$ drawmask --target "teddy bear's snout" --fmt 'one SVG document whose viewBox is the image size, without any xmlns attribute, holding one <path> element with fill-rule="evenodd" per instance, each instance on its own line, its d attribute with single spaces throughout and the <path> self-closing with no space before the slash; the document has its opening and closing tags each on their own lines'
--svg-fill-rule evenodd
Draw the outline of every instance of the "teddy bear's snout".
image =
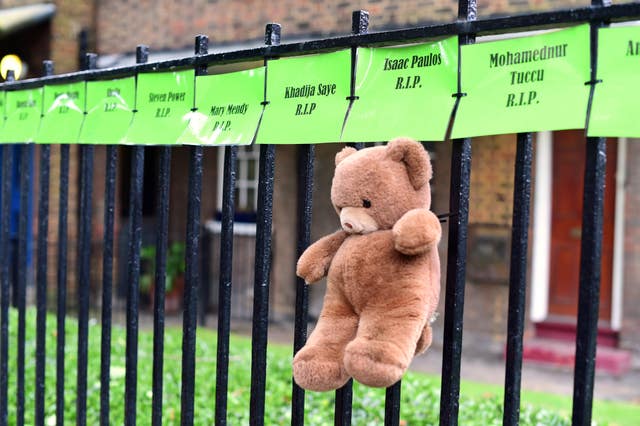
<svg viewBox="0 0 640 426">
<path fill-rule="evenodd" d="M 366 212 L 364 208 L 350 207 L 346 207 L 341 210 L 340 217 L 341 225 L 344 231 L 351 234 L 363 234 L 375 231 L 379 229 L 379 227 L 375 220 Z"/>
</svg>

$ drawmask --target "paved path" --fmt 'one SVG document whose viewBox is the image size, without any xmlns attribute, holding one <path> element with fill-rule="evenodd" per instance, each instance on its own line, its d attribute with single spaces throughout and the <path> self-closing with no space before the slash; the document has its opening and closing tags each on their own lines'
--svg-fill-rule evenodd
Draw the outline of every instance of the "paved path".
<svg viewBox="0 0 640 426">
<path fill-rule="evenodd" d="M 466 380 L 503 386 L 505 374 L 504 343 L 481 335 L 466 333 L 463 339 L 463 354 L 461 368 L 461 377 Z M 640 405 L 640 355 L 636 353 L 633 359 L 631 371 L 621 377 L 600 373 L 596 374 L 594 395 L 596 399 L 632 402 Z M 523 366 L 522 377 L 522 389 L 547 392 L 565 395 L 573 395 L 573 370 L 565 367 L 553 367 L 527 363 Z M 435 338 L 432 346 L 426 353 L 415 358 L 411 366 L 411 370 L 440 375 L 442 363 L 442 330 L 435 329 L 434 334 Z M 271 323 L 269 330 L 269 341 L 284 344 L 291 344 L 293 337 L 293 326 L 289 323 Z M 234 319 L 231 323 L 233 333 L 251 336 L 251 323 L 247 321 L 239 321 Z M 208 315 L 207 328 L 216 330 L 216 315 Z M 167 324 L 181 325 L 181 316 L 167 317 Z M 151 317 L 141 317 L 141 324 L 152 326 Z"/>
</svg>

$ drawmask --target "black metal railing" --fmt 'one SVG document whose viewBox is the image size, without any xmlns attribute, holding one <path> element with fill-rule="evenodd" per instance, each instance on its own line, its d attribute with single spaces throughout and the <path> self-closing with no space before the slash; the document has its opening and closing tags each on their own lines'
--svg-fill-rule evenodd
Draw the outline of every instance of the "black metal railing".
<svg viewBox="0 0 640 426">
<path fill-rule="evenodd" d="M 264 47 L 209 54 L 206 36 L 197 36 L 194 56 L 148 64 L 148 48 L 138 46 L 136 66 L 95 70 L 96 56 L 88 54 L 84 71 L 54 76 L 51 62 L 46 62 L 44 77 L 12 82 L 11 73 L 0 89 L 13 90 L 65 82 L 102 79 L 176 68 L 196 68 L 196 75 L 206 75 L 207 65 L 270 59 L 357 47 L 405 44 L 445 36 L 459 36 L 460 45 L 473 43 L 477 35 L 555 27 L 589 21 L 592 31 L 606 23 L 640 18 L 640 2 L 608 6 L 597 0 L 592 6 L 499 18 L 476 19 L 476 0 L 460 0 L 457 22 L 373 33 L 367 32 L 368 14 L 362 10 L 353 14 L 352 35 L 280 45 L 280 25 L 268 24 Z M 589 138 L 585 144 L 586 162 L 575 383 L 573 424 L 589 425 L 591 421 L 599 289 L 604 179 L 606 157 L 604 138 Z M 472 141 L 468 138 L 452 141 L 450 194 L 447 257 L 440 425 L 457 425 L 458 419 Z M 518 134 L 515 170 L 506 367 L 503 424 L 514 425 L 519 422 L 522 343 L 524 328 L 532 148 L 532 134 Z M 24 424 L 25 394 L 25 306 L 26 302 L 28 214 L 34 144 L 24 144 L 21 149 L 20 209 L 17 251 L 17 371 L 8 371 L 10 268 L 7 260 L 0 267 L 0 425 Z M 272 215 L 276 146 L 262 145 L 260 151 L 252 340 L 250 424 L 264 424 L 272 231 Z M 203 186 L 203 154 L 206 147 L 196 146 L 190 148 L 186 241 L 186 275 L 183 322 L 181 416 L 182 425 L 194 425 L 195 355 L 201 247 L 200 203 Z M 136 425 L 139 290 L 145 146 L 131 148 L 129 211 L 127 266 L 125 424 Z M 221 425 L 227 424 L 227 410 L 234 209 L 237 146 L 224 147 L 224 163 L 215 399 L 215 422 Z M 86 425 L 88 320 L 94 147 L 80 145 L 78 264 L 78 350 L 76 402 L 77 424 Z M 118 160 L 117 146 L 106 147 L 104 206 L 100 384 L 100 424 L 110 424 L 110 368 L 116 176 Z M 35 424 L 44 425 L 47 252 L 51 146 L 43 145 L 40 150 L 37 228 L 37 308 Z M 56 417 L 58 426 L 64 422 L 64 369 L 67 284 L 70 145 L 61 145 L 57 260 Z M 303 145 L 298 148 L 298 182 L 297 253 L 309 246 L 314 168 L 314 145 Z M 163 147 L 160 153 L 155 281 L 164 282 L 167 263 L 171 147 Z M 152 424 L 162 424 L 165 285 L 154 286 Z M 13 146 L 5 143 L 2 148 L 2 204 L 0 214 L 0 259 L 10 259 L 9 231 Z M 308 288 L 301 279 L 297 281 L 293 353 L 305 345 L 308 313 Z M 351 425 L 351 403 L 354 396 L 351 381 L 336 393 L 334 418 L 337 425 Z M 397 383 L 386 391 L 385 424 L 399 424 L 401 384 Z M 304 423 L 305 392 L 294 383 L 292 388 L 291 411 L 292 425 Z M 16 419 L 8 419 L 8 374 L 16 374 Z M 595 82 L 597 37 L 591 37 L 591 81 Z M 356 68 L 352 65 L 352 96 Z"/>
</svg>

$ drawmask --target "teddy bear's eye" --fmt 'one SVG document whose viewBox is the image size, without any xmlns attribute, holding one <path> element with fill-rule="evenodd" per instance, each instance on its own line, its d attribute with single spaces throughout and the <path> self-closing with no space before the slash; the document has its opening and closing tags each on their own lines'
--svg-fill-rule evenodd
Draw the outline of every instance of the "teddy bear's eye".
<svg viewBox="0 0 640 426">
<path fill-rule="evenodd" d="M 371 204 L 370 200 L 366 199 L 363 199 L 362 202 L 363 207 L 366 208 L 370 208 L 371 206 Z"/>
</svg>

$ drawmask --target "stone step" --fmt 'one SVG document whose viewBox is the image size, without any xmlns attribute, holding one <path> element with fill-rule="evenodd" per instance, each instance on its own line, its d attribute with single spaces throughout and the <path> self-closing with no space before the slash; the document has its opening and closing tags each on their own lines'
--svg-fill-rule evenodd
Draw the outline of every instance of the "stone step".
<svg viewBox="0 0 640 426">
<path fill-rule="evenodd" d="M 556 366 L 573 367 L 575 358 L 575 342 L 568 340 L 561 340 L 535 337 L 525 341 L 523 347 L 523 362 L 533 362 Z M 603 346 L 598 346 L 596 353 L 596 371 L 603 372 L 619 376 L 630 370 L 632 357 L 630 352 L 622 349 Z"/>
</svg>

